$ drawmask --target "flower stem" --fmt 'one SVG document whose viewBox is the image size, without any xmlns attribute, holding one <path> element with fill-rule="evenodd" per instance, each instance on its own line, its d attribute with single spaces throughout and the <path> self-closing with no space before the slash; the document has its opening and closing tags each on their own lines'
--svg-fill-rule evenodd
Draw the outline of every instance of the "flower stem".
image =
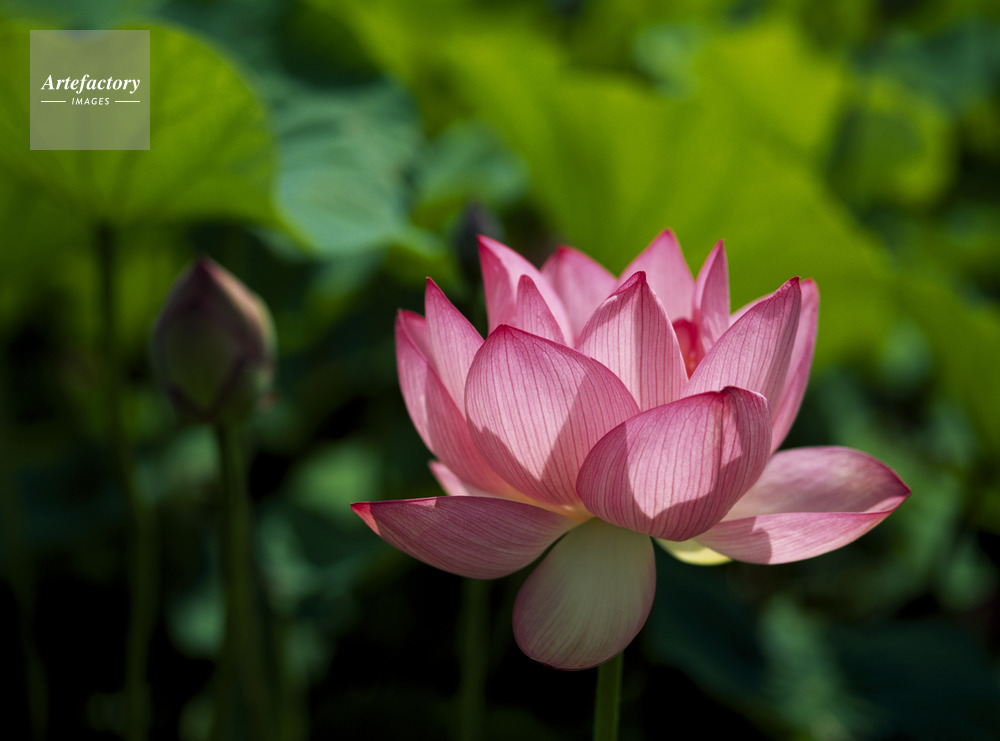
<svg viewBox="0 0 1000 741">
<path fill-rule="evenodd" d="M 256 618 L 256 605 L 253 584 L 253 561 L 251 511 L 247 490 L 238 427 L 221 423 L 215 429 L 221 464 L 224 499 L 222 518 L 226 619 L 221 676 L 223 685 L 217 695 L 216 724 L 236 728 L 240 719 L 225 723 L 235 697 L 241 715 L 246 719 L 245 733 L 237 736 L 267 740 L 272 739 L 268 694 L 264 683 L 262 642 Z"/>
<path fill-rule="evenodd" d="M 459 714 L 458 741 L 479 741 L 483 736 L 483 721 L 485 701 L 485 685 L 487 669 L 488 623 L 489 614 L 488 607 L 490 582 L 479 579 L 462 579 L 462 604 L 459 625 L 461 676 L 458 694 Z"/>
<path fill-rule="evenodd" d="M 595 704 L 593 735 L 594 741 L 616 741 L 618 737 L 621 686 L 623 662 L 623 653 L 618 653 L 614 658 L 598 667 L 598 674 Z"/>
<path fill-rule="evenodd" d="M 100 295 L 102 342 L 106 366 L 106 400 L 108 420 L 108 432 L 116 478 L 126 500 L 130 522 L 130 612 L 127 638 L 125 687 L 126 701 L 126 738 L 130 741 L 141 741 L 147 737 L 150 707 L 147 673 L 148 655 L 152 630 L 157 577 L 155 566 L 155 535 L 152 512 L 140 495 L 134 483 L 132 462 L 123 420 L 120 357 L 117 334 L 116 269 L 115 233 L 110 226 L 101 223 L 96 230 L 98 256 L 100 267 Z"/>
</svg>

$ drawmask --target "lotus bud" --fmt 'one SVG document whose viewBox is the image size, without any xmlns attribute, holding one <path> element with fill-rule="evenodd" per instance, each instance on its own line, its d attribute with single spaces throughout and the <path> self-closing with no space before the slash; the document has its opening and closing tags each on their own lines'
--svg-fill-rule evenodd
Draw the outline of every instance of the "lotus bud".
<svg viewBox="0 0 1000 741">
<path fill-rule="evenodd" d="M 180 276 L 173 286 L 153 329 L 151 351 L 153 369 L 180 417 L 188 421 L 204 423 L 235 423 L 247 419 L 269 388 L 274 375 L 275 333 L 270 313 L 261 299 L 219 264 L 202 257 Z"/>
</svg>

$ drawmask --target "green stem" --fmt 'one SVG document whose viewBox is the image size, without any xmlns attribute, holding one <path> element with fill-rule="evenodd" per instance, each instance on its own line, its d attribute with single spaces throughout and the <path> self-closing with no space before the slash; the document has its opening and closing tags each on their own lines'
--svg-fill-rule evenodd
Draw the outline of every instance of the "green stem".
<svg viewBox="0 0 1000 741">
<path fill-rule="evenodd" d="M 26 689 L 30 727 L 33 738 L 39 741 L 45 737 L 47 721 L 48 691 L 44 668 L 34 640 L 33 620 L 35 604 L 35 589 L 34 570 L 29 551 L 24 542 L 21 503 L 11 470 L 7 453 L 9 442 L 5 400 L 6 396 L 6 379 L 4 368 L 0 366 L 0 488 L 0 524 L 2 528 L 9 579 L 18 614 L 18 621 L 25 666 Z"/>
<path fill-rule="evenodd" d="M 478 741 L 483 737 L 485 697 L 485 686 L 487 670 L 488 623 L 489 615 L 488 607 L 490 582 L 479 579 L 462 579 L 462 605 L 460 617 L 460 648 L 461 676 L 458 695 L 459 712 L 458 741 Z"/>
<path fill-rule="evenodd" d="M 598 667 L 598 674 L 595 705 L 593 736 L 594 741 L 617 741 L 618 734 L 623 658 L 623 653 L 619 653 L 616 657 Z"/>
<path fill-rule="evenodd" d="M 219 449 L 224 493 L 224 505 L 222 517 L 226 612 L 226 632 L 223 650 L 223 681 L 231 684 L 231 690 L 221 687 L 217 697 L 217 725 L 234 728 L 236 723 L 223 723 L 226 713 L 233 708 L 231 701 L 235 696 L 247 722 L 247 737 L 272 740 L 268 695 L 264 681 L 261 636 L 257 625 L 252 573 L 253 567 L 250 501 L 248 497 L 238 429 L 234 426 L 221 424 L 216 427 L 216 436 Z"/>
<path fill-rule="evenodd" d="M 106 398 L 109 436 L 116 478 L 126 500 L 130 523 L 129 563 L 130 569 L 130 612 L 127 638 L 125 691 L 126 697 L 126 738 L 130 741 L 142 741 L 148 736 L 150 699 L 147 675 L 148 655 L 153 625 L 154 604 L 157 584 L 155 561 L 156 546 L 152 512 L 139 494 L 134 482 L 132 460 L 123 420 L 120 357 L 117 334 L 116 267 L 115 233 L 110 226 L 102 224 L 97 227 L 97 243 L 101 282 L 100 291 L 101 319 L 106 370 Z"/>
</svg>

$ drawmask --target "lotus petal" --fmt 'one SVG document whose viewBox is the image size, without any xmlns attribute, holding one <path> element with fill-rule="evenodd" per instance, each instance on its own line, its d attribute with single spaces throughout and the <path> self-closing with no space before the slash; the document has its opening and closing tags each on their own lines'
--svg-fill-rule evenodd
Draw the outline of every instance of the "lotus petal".
<svg viewBox="0 0 1000 741">
<path fill-rule="evenodd" d="M 616 278 L 602 266 L 587 255 L 568 247 L 559 247 L 553 256 L 548 259 L 541 268 L 542 274 L 560 297 L 567 311 L 573 334 L 572 340 L 578 337 L 592 314 L 600 304 L 615 288 Z"/>
<path fill-rule="evenodd" d="M 684 391 L 685 396 L 721 389 L 726 386 L 734 386 L 761 393 L 768 399 L 773 415 L 783 392 L 799 320 L 801 295 L 798 279 L 792 279 L 768 298 L 751 307 L 712 347 L 697 367 Z"/>
<path fill-rule="evenodd" d="M 628 645 L 644 624 L 650 610 L 655 590 L 655 570 L 652 544 L 649 538 L 614 526 L 593 518 L 572 530 L 560 540 L 523 585 L 515 602 L 513 620 L 515 638 L 522 651 L 535 660 L 560 669 L 584 669 L 598 665 L 614 657 Z"/>
<path fill-rule="evenodd" d="M 512 325 L 527 332 L 560 344 L 567 344 L 568 340 L 532 279 L 526 275 L 522 275 L 518 284 L 515 314 Z"/>
<path fill-rule="evenodd" d="M 687 379 L 685 367 L 673 328 L 659 300 L 648 286 L 645 273 L 639 271 L 628 280 L 598 308 L 582 332 L 578 344 L 578 349 L 612 370 L 624 383 L 638 403 L 642 411 L 672 401 L 680 396 Z"/>
<path fill-rule="evenodd" d="M 840 547 L 858 538 L 883 520 L 906 499 L 910 490 L 890 467 L 862 452 L 841 447 L 817 447 L 787 450 L 775 454 L 757 482 L 719 524 L 697 538 L 706 546 L 737 560 L 773 564 L 810 558 Z"/>
<path fill-rule="evenodd" d="M 819 296 L 816 284 L 811 280 L 804 280 L 801 284 L 802 300 L 799 320 L 786 378 L 777 407 L 773 415 L 772 451 L 776 450 L 784 440 L 798 413 L 807 385 L 813 357 L 818 323 Z"/>
<path fill-rule="evenodd" d="M 466 409 L 473 439 L 489 465 L 515 488 L 544 504 L 576 506 L 580 504 L 575 485 L 580 466 L 592 446 L 607 432 L 639 411 L 635 401 L 620 380 L 608 368 L 575 350 L 504 325 L 490 335 L 471 366 L 466 387 Z"/>
<path fill-rule="evenodd" d="M 650 286 L 663 305 L 670 320 L 675 321 L 682 318 L 691 319 L 694 282 L 675 235 L 671 230 L 665 230 L 658 235 L 642 253 L 623 271 L 620 283 L 624 282 L 638 271 L 644 271 Z"/>
<path fill-rule="evenodd" d="M 483 343 L 483 339 L 467 319 L 457 310 L 433 281 L 428 279 L 425 294 L 426 323 L 434 368 L 458 407 L 464 408 L 465 379 L 474 356 Z"/>
<path fill-rule="evenodd" d="M 555 290 L 534 266 L 519 254 L 497 241 L 481 236 L 478 241 L 490 333 L 501 324 L 511 324 L 516 326 L 518 285 L 522 276 L 526 275 L 532 280 L 566 337 L 572 337 L 573 333 L 565 308 Z"/>
<path fill-rule="evenodd" d="M 401 311 L 396 324 L 397 367 L 403 399 L 414 425 L 428 449 L 461 478 L 478 488 L 498 493 L 509 490 L 509 486 L 490 467 L 483 459 L 473 441 L 464 414 L 434 370 L 425 354 L 431 345 L 423 318 Z"/>
<path fill-rule="evenodd" d="M 695 285 L 693 307 L 693 320 L 698 329 L 699 346 L 698 351 L 699 357 L 703 357 L 711 347 L 729 327 L 730 317 L 729 290 L 727 266 L 723 242 L 719 241 L 707 258 L 699 274 Z"/>
<path fill-rule="evenodd" d="M 727 386 L 722 392 L 709 392 L 655 408 L 630 419 L 598 441 L 582 466 L 577 484 L 582 501 L 590 512 L 616 525 L 659 538 L 680 542 L 696 536 L 717 524 L 764 470 L 770 451 L 770 417 L 766 400 L 760 394 Z"/>
<path fill-rule="evenodd" d="M 691 539 L 681 542 L 656 539 L 655 542 L 677 559 L 683 562 L 695 565 L 708 566 L 731 562 L 733 560 L 703 545 L 696 539 Z"/>
<path fill-rule="evenodd" d="M 557 538 L 578 523 L 553 512 L 527 504 L 502 499 L 467 497 L 437 497 L 352 504 L 352 510 L 362 518 L 371 529 L 393 546 L 428 564 L 452 573 L 473 578 L 495 578 L 507 575 L 531 563 Z"/>
</svg>

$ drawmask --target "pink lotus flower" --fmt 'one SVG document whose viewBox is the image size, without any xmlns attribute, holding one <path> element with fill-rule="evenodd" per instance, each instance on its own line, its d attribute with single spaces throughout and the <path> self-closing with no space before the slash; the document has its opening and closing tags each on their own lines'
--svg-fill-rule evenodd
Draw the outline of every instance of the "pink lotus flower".
<svg viewBox="0 0 1000 741">
<path fill-rule="evenodd" d="M 883 520 L 910 494 L 908 488 L 889 467 L 861 452 L 832 446 L 776 452 L 798 412 L 810 369 L 817 326 L 818 292 L 814 282 L 794 279 L 735 314 L 730 314 L 726 258 L 720 241 L 694 281 L 671 231 L 659 235 L 617 279 L 582 253 L 563 247 L 539 270 L 506 246 L 481 237 L 480 252 L 489 323 L 485 341 L 429 279 L 425 299 L 426 318 L 401 311 L 396 324 L 398 370 L 405 403 L 420 435 L 437 459 L 430 467 L 449 496 L 353 504 L 354 511 L 388 543 L 433 566 L 471 578 L 497 578 L 523 568 L 556 543 L 522 586 L 514 607 L 514 633 L 519 646 L 531 658 L 561 669 L 581 669 L 604 663 L 625 648 L 646 621 L 656 587 L 652 536 L 683 560 L 703 562 L 734 559 L 767 565 L 809 558 L 850 543 Z"/>
</svg>

